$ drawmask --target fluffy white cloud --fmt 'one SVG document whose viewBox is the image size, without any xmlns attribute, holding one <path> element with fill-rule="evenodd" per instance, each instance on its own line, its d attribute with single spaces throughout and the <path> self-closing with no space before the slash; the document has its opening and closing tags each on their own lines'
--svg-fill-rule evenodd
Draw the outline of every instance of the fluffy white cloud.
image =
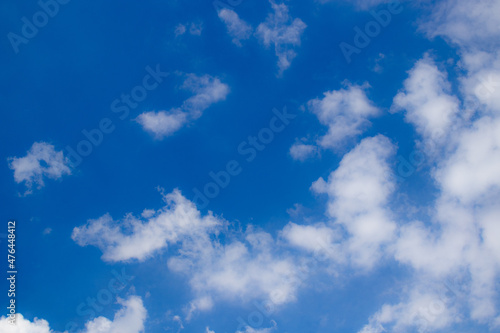
<svg viewBox="0 0 500 333">
<path fill-rule="evenodd" d="M 126 300 L 119 299 L 118 302 L 123 308 L 116 312 L 113 321 L 101 316 L 85 324 L 86 329 L 85 333 L 135 333 L 144 332 L 144 323 L 146 319 L 147 312 L 143 305 L 142 298 L 135 296 L 133 296 Z"/>
<path fill-rule="evenodd" d="M 362 268 L 372 268 L 383 255 L 384 246 L 393 240 L 396 227 L 391 211 L 388 207 L 389 199 L 395 188 L 394 180 L 390 177 L 391 171 L 387 160 L 395 153 L 394 147 L 386 137 L 380 135 L 375 137 L 365 139 L 355 148 L 343 157 L 337 170 L 331 173 L 327 182 L 322 177 L 311 186 L 315 192 L 328 194 L 328 215 L 333 218 L 336 223 L 342 225 L 350 235 L 345 244 L 346 250 L 350 258 L 351 263 Z"/>
<path fill-rule="evenodd" d="M 466 320 L 470 320 L 489 325 L 492 329 L 498 325 L 498 280 L 500 276 L 500 247 L 497 240 L 500 235 L 498 220 L 499 213 L 500 179 L 497 171 L 500 167 L 500 100 L 498 92 L 500 87 L 500 57 L 497 50 L 500 32 L 495 14 L 500 8 L 499 1 L 441 1 L 432 6 L 431 19 L 421 26 L 431 37 L 440 35 L 458 47 L 461 58 L 458 64 L 462 70 L 459 79 L 463 108 L 451 91 L 445 75 L 440 72 L 429 57 L 425 57 L 416 64 L 405 84 L 405 92 L 400 92 L 394 102 L 407 110 L 407 119 L 414 125 L 424 141 L 430 139 L 432 131 L 445 134 L 439 144 L 443 146 L 442 153 L 434 156 L 435 166 L 431 174 L 437 190 L 437 199 L 429 209 L 430 214 L 429 221 L 408 221 L 402 225 L 391 248 L 397 261 L 411 267 L 414 273 L 409 282 L 412 286 L 404 293 L 399 304 L 385 305 L 370 318 L 370 322 L 361 332 L 380 332 L 388 329 L 404 331 L 414 327 L 422 331 L 433 331 L 445 329 L 451 325 Z M 458 277 L 462 280 L 460 288 L 451 288 L 443 283 L 451 277 Z M 431 114 L 429 110 L 437 111 Z"/>
<path fill-rule="evenodd" d="M 455 129 L 457 123 L 456 119 L 459 109 L 459 102 L 456 97 L 450 94 L 451 88 L 445 73 L 441 72 L 430 57 L 426 56 L 418 61 L 409 73 L 409 78 L 404 81 L 404 90 L 399 92 L 395 97 L 393 105 L 391 109 L 394 111 L 405 110 L 405 118 L 407 122 L 412 123 L 427 142 L 431 141 L 437 143 L 441 142 L 446 139 L 447 135 Z"/>
<path fill-rule="evenodd" d="M 289 152 L 291 156 L 294 160 L 304 161 L 309 158 L 311 158 L 318 155 L 319 151 L 318 152 L 318 147 L 314 145 L 310 145 L 299 142 L 296 142 L 296 143 L 292 145 Z"/>
<path fill-rule="evenodd" d="M 256 35 L 264 44 L 266 46 L 274 45 L 276 56 L 278 56 L 278 66 L 281 73 L 291 65 L 291 61 L 296 57 L 296 53 L 293 48 L 301 44 L 301 35 L 307 26 L 300 18 L 292 19 L 289 15 L 288 7 L 284 4 L 277 4 L 273 1 L 270 1 L 274 12 L 268 15 L 265 22 L 259 24 L 256 30 Z"/>
<path fill-rule="evenodd" d="M 81 333 L 137 333 L 144 332 L 144 323 L 146 319 L 147 312 L 143 305 L 142 299 L 136 296 L 132 296 L 125 300 L 119 299 L 118 303 L 122 305 L 121 309 L 115 313 L 114 319 L 112 321 L 104 317 L 98 317 L 86 323 L 85 328 Z M 35 318 L 33 322 L 26 319 L 21 314 L 17 314 L 16 325 L 11 325 L 5 317 L 0 317 L 0 332 L 5 333 L 56 333 L 50 327 L 46 320 Z"/>
<path fill-rule="evenodd" d="M 323 259 L 327 258 L 339 262 L 344 261 L 343 254 L 343 250 L 340 243 L 341 237 L 340 232 L 335 230 L 331 227 L 321 223 L 314 225 L 299 225 L 294 223 L 290 223 L 284 227 L 281 233 L 281 237 L 287 241 L 290 245 L 304 250 L 313 254 L 316 259 Z"/>
<path fill-rule="evenodd" d="M 133 259 L 143 260 L 170 245 L 180 242 L 201 243 L 207 241 L 211 231 L 215 231 L 217 226 L 223 223 L 210 214 L 203 217 L 192 202 L 183 197 L 177 189 L 164 197 L 166 206 L 148 218 L 143 219 L 127 214 L 122 221 L 115 221 L 107 214 L 95 220 L 90 220 L 86 225 L 74 228 L 71 238 L 81 246 L 92 245 L 96 246 L 103 251 L 103 260 L 110 261 L 121 261 Z"/>
<path fill-rule="evenodd" d="M 443 167 L 436 171 L 436 176 L 444 193 L 459 199 L 463 204 L 468 204 L 479 199 L 488 200 L 488 196 L 492 194 L 491 190 L 500 189 L 500 153 L 500 118 L 495 118 L 485 117 L 476 121 L 471 129 L 463 131 L 458 140 L 458 148 L 449 159 L 443 162 Z"/>
<path fill-rule="evenodd" d="M 43 142 L 35 142 L 24 157 L 14 157 L 8 158 L 10 169 L 14 170 L 14 180 L 18 183 L 24 182 L 27 188 L 26 195 L 32 192 L 33 185 L 36 185 L 38 189 L 44 186 L 44 178 L 57 179 L 61 178 L 62 176 L 72 174 L 69 165 L 69 160 L 64 156 L 62 151 L 56 151 L 53 145 Z"/>
<path fill-rule="evenodd" d="M 242 46 L 241 41 L 248 39 L 252 36 L 253 29 L 250 25 L 241 19 L 239 17 L 237 13 L 231 9 L 223 8 L 218 13 L 219 18 L 225 23 L 227 30 L 229 34 L 233 38 L 232 42 L 238 46 Z"/>
<path fill-rule="evenodd" d="M 215 103 L 224 100 L 229 92 L 229 87 L 223 83 L 218 78 L 207 75 L 201 76 L 197 76 L 193 74 L 188 74 L 181 88 L 192 92 L 195 94 L 184 101 L 181 107 L 172 109 L 169 111 L 161 111 L 157 112 L 151 111 L 140 114 L 135 120 L 142 125 L 143 129 L 155 135 L 155 139 L 160 139 L 173 134 L 189 122 L 194 121 L 202 115 L 203 111 Z"/>
<path fill-rule="evenodd" d="M 140 114 L 137 118 L 137 122 L 142 125 L 144 130 L 154 134 L 156 139 L 161 139 L 174 133 L 186 124 L 188 120 L 188 114 L 178 109 L 175 109 L 168 112 L 164 111 L 155 112 L 153 111 Z"/>
<path fill-rule="evenodd" d="M 369 323 L 359 333 L 378 333 L 387 332 L 386 327 L 391 327 L 390 332 L 401 332 L 408 331 L 413 327 L 417 328 L 419 332 L 424 332 L 441 330 L 455 323 L 459 323 L 461 319 L 457 305 L 452 295 L 449 289 L 446 289 L 444 284 L 439 286 L 423 284 L 412 288 L 406 300 L 394 305 L 385 305 L 375 314 L 370 318 Z"/>
<path fill-rule="evenodd" d="M 178 272 L 187 276 L 193 290 L 201 297 L 208 295 L 228 300 L 236 300 L 244 302 L 254 299 L 266 299 L 277 305 L 289 302 L 294 300 L 297 286 L 297 269 L 292 259 L 280 254 L 275 241 L 268 233 L 254 231 L 250 228 L 245 234 L 243 240 L 233 239 L 223 245 L 218 242 L 214 242 L 207 239 L 206 242 L 193 244 L 184 243 L 180 255 L 169 258 L 168 265 L 171 270 Z"/>
<path fill-rule="evenodd" d="M 3 316 L 0 319 L 0 331 L 6 333 L 53 333 L 49 326 L 49 324 L 46 320 L 42 319 L 34 318 L 33 322 L 30 321 L 24 318 L 22 314 L 18 313 L 16 316 L 16 324 L 14 325 L 10 324 L 7 318 Z"/>
<path fill-rule="evenodd" d="M 309 101 L 308 106 L 309 110 L 317 116 L 320 122 L 328 127 L 328 133 L 318 140 L 319 145 L 326 148 L 337 148 L 341 143 L 354 137 L 362 133 L 365 128 L 370 125 L 368 118 L 376 116 L 380 114 L 380 110 L 369 100 L 366 94 L 366 89 L 370 86 L 367 84 L 360 86 L 347 83 L 345 88 L 337 90 L 325 92 L 322 99 L 317 98 Z"/>
<path fill-rule="evenodd" d="M 493 50 L 500 44 L 500 30 L 498 27 L 498 12 L 500 12 L 500 3 L 496 0 L 444 0 L 436 3 L 432 8 L 432 12 L 429 19 L 421 25 L 421 28 L 428 33 L 430 37 L 439 36 L 443 36 L 451 42 L 470 49 L 488 49 Z"/>
</svg>

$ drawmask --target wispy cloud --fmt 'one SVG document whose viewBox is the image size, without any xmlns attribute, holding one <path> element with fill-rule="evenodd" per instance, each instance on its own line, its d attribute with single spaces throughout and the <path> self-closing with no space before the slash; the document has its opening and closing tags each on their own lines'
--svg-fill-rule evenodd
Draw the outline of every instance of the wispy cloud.
<svg viewBox="0 0 500 333">
<path fill-rule="evenodd" d="M 151 111 L 140 114 L 135 120 L 142 125 L 143 129 L 153 134 L 157 140 L 171 135 L 190 122 L 199 118 L 208 107 L 217 102 L 224 100 L 229 92 L 229 87 L 225 84 L 221 82 L 219 78 L 213 77 L 208 75 L 198 76 L 194 74 L 188 74 L 181 88 L 192 92 L 195 94 L 184 101 L 180 107 L 172 109 L 168 111 Z"/>
<path fill-rule="evenodd" d="M 276 4 L 274 1 L 270 1 L 274 12 L 268 15 L 265 22 L 259 24 L 256 30 L 256 36 L 268 47 L 273 45 L 278 59 L 278 65 L 281 74 L 285 70 L 290 67 L 292 61 L 297 55 L 294 48 L 301 45 L 301 36 L 307 25 L 299 18 L 292 19 L 289 14 L 289 8 L 284 4 Z"/>
</svg>

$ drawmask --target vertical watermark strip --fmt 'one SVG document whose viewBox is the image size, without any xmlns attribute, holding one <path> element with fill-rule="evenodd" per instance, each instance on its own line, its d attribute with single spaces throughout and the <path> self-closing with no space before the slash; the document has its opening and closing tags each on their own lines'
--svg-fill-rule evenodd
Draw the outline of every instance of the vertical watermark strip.
<svg viewBox="0 0 500 333">
<path fill-rule="evenodd" d="M 7 279 L 9 282 L 9 287 L 7 295 L 9 299 L 9 306 L 7 307 L 8 313 L 7 317 L 9 324 L 14 325 L 16 324 L 16 279 L 17 271 L 15 251 L 16 241 L 16 221 L 8 221 L 7 229 L 8 233 L 8 252 L 7 256 L 8 266 L 7 275 L 8 275 Z"/>
</svg>

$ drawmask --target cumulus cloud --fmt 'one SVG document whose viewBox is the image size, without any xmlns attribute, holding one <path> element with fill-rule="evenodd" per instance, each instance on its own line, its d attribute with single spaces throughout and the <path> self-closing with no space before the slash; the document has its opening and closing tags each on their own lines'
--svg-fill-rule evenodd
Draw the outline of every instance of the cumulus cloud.
<svg viewBox="0 0 500 333">
<path fill-rule="evenodd" d="M 329 198 L 327 211 L 329 216 L 346 229 L 350 236 L 344 245 L 353 265 L 363 268 L 372 268 L 384 254 L 384 246 L 391 242 L 395 236 L 396 226 L 391 211 L 388 207 L 389 199 L 395 188 L 388 161 L 395 152 L 394 147 L 386 137 L 380 135 L 375 137 L 365 139 L 355 148 L 343 157 L 337 170 L 331 173 L 327 181 L 322 178 L 313 183 L 312 188 L 315 192 L 327 194 Z"/>
<path fill-rule="evenodd" d="M 101 249 L 103 253 L 103 260 L 110 261 L 121 261 L 133 259 L 143 260 L 170 245 L 185 241 L 189 241 L 193 243 L 206 241 L 210 230 L 215 230 L 218 225 L 223 223 L 210 214 L 203 217 L 192 202 L 186 199 L 177 189 L 163 198 L 167 205 L 148 218 L 141 218 L 128 214 L 120 221 L 114 221 L 110 215 L 106 214 L 95 220 L 90 220 L 83 226 L 74 228 L 71 238 L 81 246 L 94 245 Z"/>
<path fill-rule="evenodd" d="M 442 142 L 457 124 L 457 118 L 460 104 L 458 98 L 450 94 L 451 86 L 448 81 L 445 73 L 439 70 L 434 62 L 429 56 L 425 56 L 424 58 L 418 61 L 409 73 L 409 77 L 404 81 L 404 90 L 400 91 L 395 97 L 393 102 L 392 111 L 399 111 L 404 110 L 406 121 L 415 125 L 416 129 L 426 141 L 432 141 L 436 143 Z"/>
<path fill-rule="evenodd" d="M 242 20 L 234 10 L 226 8 L 222 8 L 218 13 L 219 18 L 225 23 L 228 33 L 233 39 L 232 42 L 238 46 L 242 46 L 241 41 L 248 39 L 252 36 L 253 28 L 249 24 Z"/>
<path fill-rule="evenodd" d="M 267 47 L 273 45 L 278 59 L 278 66 L 281 74 L 285 70 L 290 67 L 292 61 L 297 55 L 293 48 L 301 45 L 301 36 L 307 25 L 299 18 L 292 19 L 289 14 L 289 8 L 284 4 L 277 4 L 273 1 L 270 1 L 274 12 L 268 15 L 265 22 L 259 24 L 256 30 L 256 35 L 263 43 Z"/>
<path fill-rule="evenodd" d="M 115 313 L 114 319 L 110 320 L 104 317 L 98 317 L 86 323 L 85 328 L 81 333 L 139 333 L 144 332 L 144 323 L 146 319 L 147 312 L 143 305 L 142 299 L 137 296 L 132 296 L 125 300 L 119 299 L 118 302 L 122 307 L 119 311 Z M 0 331 L 4 333 L 56 333 L 50 327 L 46 320 L 35 318 L 32 322 L 24 318 L 22 314 L 17 314 L 16 321 L 16 325 L 9 324 L 7 317 L 0 317 Z"/>
<path fill-rule="evenodd" d="M 24 157 L 12 157 L 8 158 L 9 165 L 10 169 L 14 170 L 14 180 L 18 183 L 24 183 L 27 188 L 25 194 L 31 194 L 34 185 L 39 189 L 44 186 L 44 178 L 59 179 L 64 175 L 69 175 L 71 172 L 68 159 L 64 155 L 62 151 L 56 151 L 53 145 L 43 142 L 35 142 Z"/>
<path fill-rule="evenodd" d="M 353 85 L 346 82 L 346 88 L 342 88 L 338 90 L 330 91 L 325 92 L 323 98 L 318 98 L 311 100 L 307 103 L 309 110 L 314 113 L 322 124 L 328 126 L 328 133 L 319 139 L 318 143 L 321 147 L 328 148 L 337 148 L 345 141 L 353 138 L 362 133 L 365 128 L 371 124 L 368 119 L 376 116 L 380 114 L 380 110 L 367 98 L 366 91 L 370 85 L 367 84 L 361 85 Z"/>
<path fill-rule="evenodd" d="M 182 254 L 169 258 L 168 265 L 171 270 L 183 274 L 189 278 L 189 282 L 193 290 L 200 295 L 213 295 L 219 298 L 229 300 L 247 302 L 254 299 L 266 299 L 277 305 L 283 304 L 294 300 L 297 286 L 297 269 L 292 259 L 280 254 L 273 238 L 267 233 L 254 231 L 250 228 L 241 239 L 234 239 L 223 246 L 219 243 L 206 241 L 202 244 L 183 244 Z"/>
<path fill-rule="evenodd" d="M 229 87 L 218 78 L 207 75 L 199 76 L 192 74 L 188 74 L 181 88 L 190 91 L 195 94 L 184 101 L 181 107 L 172 109 L 168 111 L 161 111 L 157 112 L 153 111 L 141 113 L 135 120 L 142 125 L 143 129 L 154 135 L 157 140 L 171 135 L 190 122 L 199 118 L 208 107 L 217 102 L 224 100 L 229 92 Z"/>
</svg>

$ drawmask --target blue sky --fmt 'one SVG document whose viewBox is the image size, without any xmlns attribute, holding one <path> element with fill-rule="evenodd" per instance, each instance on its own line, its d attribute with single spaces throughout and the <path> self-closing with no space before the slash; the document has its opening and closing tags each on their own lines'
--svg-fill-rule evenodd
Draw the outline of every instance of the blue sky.
<svg viewBox="0 0 500 333">
<path fill-rule="evenodd" d="M 388 1 L 383 0 L 259 1 L 240 0 L 127 3 L 42 0 L 20 3 L 8 0 L 1 3 L 1 110 L 1 213 L 0 248 L 7 253 L 7 221 L 16 219 L 16 287 L 17 321 L 15 326 L 0 312 L 0 332 L 47 333 L 233 332 L 254 333 L 287 332 L 495 332 L 500 326 L 498 282 L 500 271 L 499 225 L 500 75 L 498 0 Z M 3 280 L 2 304 L 9 304 L 7 280 Z M 7 261 L 1 266 L 6 276 Z"/>
</svg>

